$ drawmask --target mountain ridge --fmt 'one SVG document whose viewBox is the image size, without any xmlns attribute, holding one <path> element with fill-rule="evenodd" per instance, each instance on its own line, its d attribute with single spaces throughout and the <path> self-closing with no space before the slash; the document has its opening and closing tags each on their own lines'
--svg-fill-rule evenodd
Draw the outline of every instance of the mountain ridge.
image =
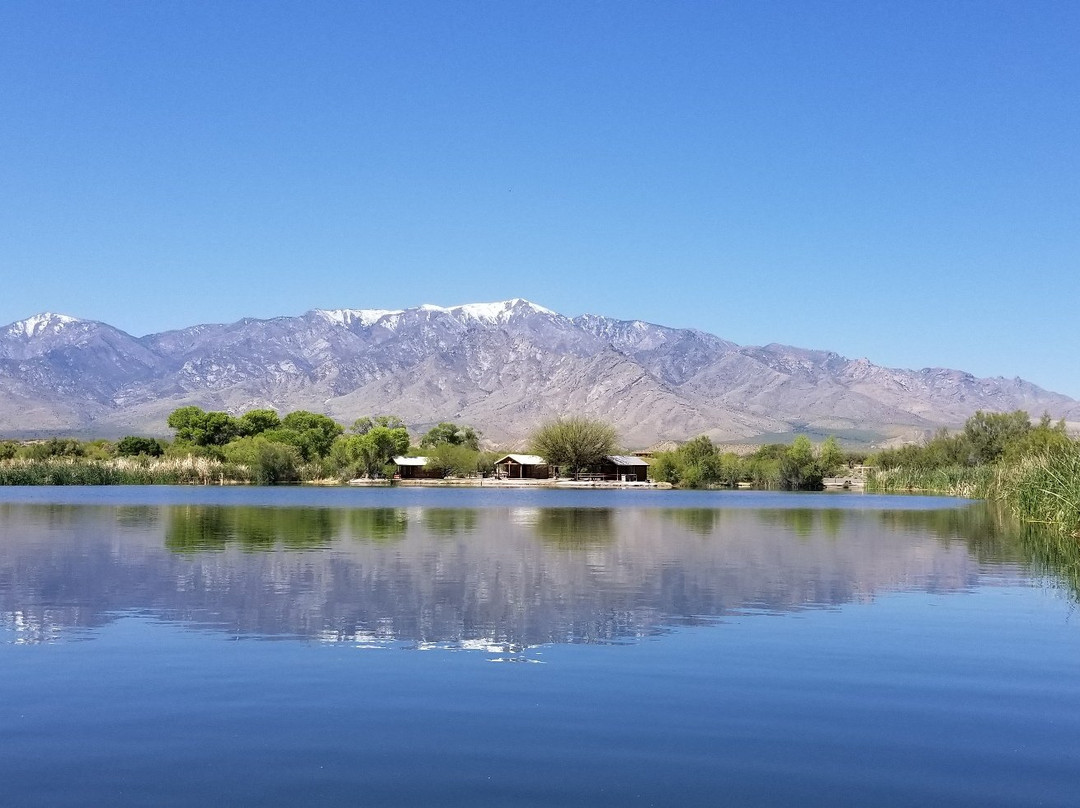
<svg viewBox="0 0 1080 808">
<path fill-rule="evenodd" d="M 981 378 L 951 368 L 895 369 L 825 351 L 782 345 L 742 346 L 707 332 L 589 314 L 568 317 L 519 297 L 504 301 L 444 307 L 430 304 L 404 309 L 313 309 L 300 315 L 198 325 L 136 337 L 103 322 L 45 312 L 0 328 L 0 434 L 56 433 L 118 435 L 134 431 L 165 435 L 168 411 L 189 404 L 235 412 L 257 407 L 322 411 L 346 423 L 365 414 L 394 412 L 417 430 L 444 419 L 471 423 L 500 444 L 522 441 L 539 422 L 565 414 L 584 414 L 613 422 L 628 447 L 707 434 L 717 441 L 752 441 L 756 436 L 797 431 L 872 432 L 885 438 L 957 425 L 976 410 L 1024 410 L 1080 422 L 1080 402 L 1018 378 Z"/>
</svg>

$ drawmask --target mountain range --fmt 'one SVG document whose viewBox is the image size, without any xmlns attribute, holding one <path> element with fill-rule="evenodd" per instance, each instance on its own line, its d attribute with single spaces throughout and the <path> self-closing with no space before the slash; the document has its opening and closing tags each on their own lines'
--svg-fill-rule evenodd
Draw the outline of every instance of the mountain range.
<svg viewBox="0 0 1080 808">
<path fill-rule="evenodd" d="M 315 310 L 296 316 L 201 325 L 137 337 L 101 322 L 44 312 L 0 329 L 0 435 L 15 437 L 50 434 L 113 436 L 132 433 L 168 435 L 167 413 L 187 404 L 237 413 L 254 408 L 324 412 L 347 425 L 361 415 L 393 413 L 418 432 L 443 419 L 474 425 L 494 444 L 520 444 L 541 421 L 574 413 L 612 422 L 628 449 L 705 434 L 720 442 L 752 442 L 791 432 L 830 433 L 867 443 L 960 424 L 976 410 L 1029 412 L 1080 423 L 1080 402 L 1019 379 L 981 378 L 951 369 L 894 370 L 829 352 L 780 345 L 742 346 L 705 332 L 588 314 L 570 318 L 520 298 L 507 301 L 446 307 L 427 305 L 401 310 L 351 309 Z"/>
</svg>

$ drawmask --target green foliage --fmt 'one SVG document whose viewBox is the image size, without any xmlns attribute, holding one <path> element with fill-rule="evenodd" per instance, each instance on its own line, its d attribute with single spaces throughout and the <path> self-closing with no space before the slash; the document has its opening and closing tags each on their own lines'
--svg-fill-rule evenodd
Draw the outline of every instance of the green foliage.
<svg viewBox="0 0 1080 808">
<path fill-rule="evenodd" d="M 286 443 L 293 442 L 305 460 L 326 457 L 330 452 L 335 440 L 344 432 L 343 427 L 328 416 L 301 410 L 289 413 L 281 420 L 281 430 L 271 430 L 272 432 L 293 435 L 295 442 L 286 439 Z M 264 433 L 270 439 L 270 434 Z"/>
<path fill-rule="evenodd" d="M 240 423 L 227 413 L 215 411 L 207 412 L 196 406 L 186 406 L 173 411 L 167 419 L 167 425 L 175 430 L 176 440 L 182 444 L 197 446 L 223 446 L 241 433 Z"/>
<path fill-rule="evenodd" d="M 374 417 L 366 416 L 356 419 L 351 427 L 350 431 L 358 435 L 364 435 L 371 431 L 374 427 L 384 427 L 390 429 L 405 429 L 405 424 L 398 416 L 392 415 L 379 415 Z"/>
<path fill-rule="evenodd" d="M 17 451 L 17 457 L 29 460 L 40 461 L 52 458 L 75 458 L 84 457 L 87 453 L 83 444 L 76 439 L 55 437 L 44 441 L 25 444 Z"/>
<path fill-rule="evenodd" d="M 804 435 L 798 435 L 779 462 L 780 480 L 780 487 L 791 490 L 801 490 L 820 489 L 823 475 L 814 453 L 814 448 L 809 438 Z"/>
<path fill-rule="evenodd" d="M 653 480 L 667 482 L 686 488 L 718 486 L 731 487 L 746 483 L 758 488 L 817 489 L 828 470 L 842 466 L 849 461 L 835 439 L 830 437 L 817 450 L 806 436 L 798 436 L 790 446 L 782 444 L 766 444 L 749 457 L 741 457 L 732 452 L 720 452 L 705 435 L 689 441 L 673 451 L 658 453 L 651 462 L 650 476 Z"/>
<path fill-rule="evenodd" d="M 238 420 L 239 428 L 239 435 L 243 437 L 249 437 L 261 434 L 269 430 L 278 429 L 281 425 L 281 420 L 276 411 L 269 409 L 255 409 L 243 413 Z"/>
<path fill-rule="evenodd" d="M 989 413 L 978 411 L 968 419 L 962 431 L 954 434 L 943 428 L 921 446 L 906 446 L 880 452 L 870 457 L 867 462 L 878 469 L 903 468 L 930 470 L 961 465 L 970 467 L 995 464 L 1008 456 L 1014 459 L 1067 441 L 1064 423 L 1051 426 L 1049 416 L 1044 416 L 1038 426 L 1033 426 L 1027 413 L 1021 410 L 1008 413 Z"/>
<path fill-rule="evenodd" d="M 834 436 L 829 436 L 820 447 L 818 461 L 821 474 L 826 477 L 835 476 L 846 463 L 845 455 L 838 442 Z"/>
<path fill-rule="evenodd" d="M 1046 451 L 1028 456 L 1013 464 L 1000 466 L 996 471 L 991 491 L 994 497 L 1005 502 L 1018 517 L 1026 521 L 1046 524 L 1059 533 L 1080 539 L 1080 443 L 1071 441 Z"/>
<path fill-rule="evenodd" d="M 227 445 L 224 450 L 227 462 L 246 467 L 249 471 L 252 482 L 261 485 L 272 485 L 299 481 L 300 455 L 296 448 L 285 444 L 272 442 L 262 435 L 257 436 L 240 438 Z"/>
<path fill-rule="evenodd" d="M 435 447 L 445 444 L 456 446 L 464 446 L 475 452 L 479 450 L 479 441 L 480 435 L 471 426 L 459 426 L 450 422 L 441 422 L 426 433 L 421 439 L 419 445 L 424 448 Z"/>
<path fill-rule="evenodd" d="M 2 441 L 0 444 L 0 461 L 11 459 L 15 457 L 19 447 L 18 445 L 12 441 Z"/>
<path fill-rule="evenodd" d="M 604 457 L 616 452 L 617 436 L 613 427 L 598 420 L 582 417 L 570 417 L 546 423 L 535 432 L 530 440 L 532 452 L 544 458 L 547 463 L 558 466 L 565 471 L 575 473 L 599 464 Z"/>
<path fill-rule="evenodd" d="M 464 477 L 477 473 L 479 469 L 480 453 L 476 450 L 467 445 L 460 445 L 449 443 L 440 443 L 426 453 L 428 460 L 426 468 L 440 473 L 443 478 L 453 476 Z"/>
<path fill-rule="evenodd" d="M 1008 446 L 1024 439 L 1033 430 L 1028 414 L 1020 409 L 1011 413 L 989 413 L 978 411 L 966 421 L 963 433 L 963 438 L 969 453 L 969 465 L 993 464 L 1004 454 Z"/>
<path fill-rule="evenodd" d="M 986 497 L 992 474 L 990 467 L 954 464 L 929 468 L 920 468 L 908 466 L 899 466 L 883 469 L 875 468 L 867 479 L 866 490 L 870 492 L 889 493 L 923 493 L 972 498 Z"/>
<path fill-rule="evenodd" d="M 164 448 L 159 440 L 153 438 L 136 436 L 126 436 L 119 441 L 116 446 L 116 451 L 119 456 L 127 457 L 143 455 L 150 457 L 159 457 L 164 455 Z"/>
<path fill-rule="evenodd" d="M 1032 455 L 1039 455 L 1067 451 L 1072 444 L 1067 434 L 1065 423 L 1063 419 L 1053 425 L 1049 415 L 1044 413 L 1037 425 L 1020 437 L 1009 443 L 1002 455 L 1002 461 L 1010 464 Z"/>
<path fill-rule="evenodd" d="M 120 458 L 108 461 L 96 460 L 79 457 L 53 457 L 40 460 L 14 459 L 0 465 L 0 485 L 80 485 L 207 484 L 225 482 L 248 482 L 248 475 L 236 467 L 213 460 L 188 456 L 182 459 Z"/>
<path fill-rule="evenodd" d="M 393 475 L 392 461 L 395 456 L 402 455 L 408 451 L 410 442 L 407 430 L 403 427 L 373 426 L 362 434 L 356 434 L 339 439 L 332 448 L 331 458 L 337 467 L 351 476 L 382 477 Z"/>
</svg>

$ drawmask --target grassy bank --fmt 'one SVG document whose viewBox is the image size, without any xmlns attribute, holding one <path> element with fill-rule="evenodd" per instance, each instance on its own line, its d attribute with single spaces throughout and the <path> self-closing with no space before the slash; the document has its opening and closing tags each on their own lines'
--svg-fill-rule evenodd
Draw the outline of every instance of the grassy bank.
<svg viewBox="0 0 1080 808">
<path fill-rule="evenodd" d="M 867 482 L 867 491 L 881 493 L 923 493 L 989 499 L 1002 503 L 1015 516 L 1024 522 L 1044 524 L 1057 534 L 1080 539 L 1080 444 L 1071 442 L 1052 449 L 991 465 L 965 466 L 955 465 L 931 469 L 910 468 L 902 466 L 872 471 Z"/>
<path fill-rule="evenodd" d="M 997 468 L 989 492 L 991 497 L 1005 503 L 1014 514 L 1024 521 L 1046 525 L 1058 533 L 1080 539 L 1080 444 L 1072 443 L 1047 452 L 1025 457 L 1014 463 Z"/>
<path fill-rule="evenodd" d="M 911 493 L 932 494 L 983 499 L 987 497 L 994 471 L 988 466 L 969 466 L 951 465 L 939 468 L 915 468 L 903 466 L 873 470 L 867 478 L 866 491 L 876 493 Z"/>
<path fill-rule="evenodd" d="M 109 460 L 78 458 L 53 458 L 41 460 L 13 459 L 0 463 L 0 485 L 182 485 L 191 484 L 200 485 L 251 482 L 252 475 L 246 467 L 206 458 L 189 457 L 180 458 L 121 458 Z"/>
</svg>

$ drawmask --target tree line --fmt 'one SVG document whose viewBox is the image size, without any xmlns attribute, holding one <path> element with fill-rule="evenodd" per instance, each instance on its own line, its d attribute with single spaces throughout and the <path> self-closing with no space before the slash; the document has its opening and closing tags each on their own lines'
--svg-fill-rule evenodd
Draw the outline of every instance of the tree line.
<svg viewBox="0 0 1080 808">
<path fill-rule="evenodd" d="M 733 488 L 743 484 L 758 488 L 794 490 L 816 490 L 821 488 L 823 479 L 837 474 L 848 466 L 862 460 L 863 454 L 844 451 L 832 435 L 816 447 L 806 435 L 798 435 L 791 444 L 765 444 L 750 455 L 740 455 L 715 446 L 707 436 L 697 437 L 672 450 L 656 453 L 649 473 L 653 480 L 668 482 L 684 488 L 721 487 Z"/>
</svg>

